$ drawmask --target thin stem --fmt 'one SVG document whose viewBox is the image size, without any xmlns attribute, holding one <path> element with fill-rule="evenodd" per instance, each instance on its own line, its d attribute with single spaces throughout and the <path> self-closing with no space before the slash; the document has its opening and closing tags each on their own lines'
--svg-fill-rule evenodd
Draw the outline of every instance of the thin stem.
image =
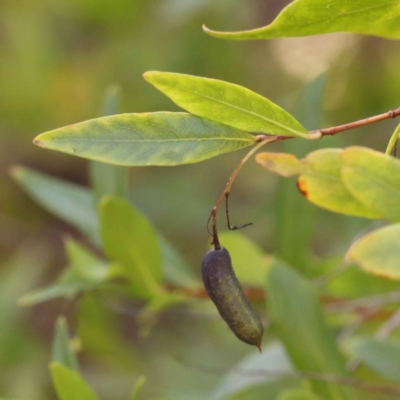
<svg viewBox="0 0 400 400">
<path fill-rule="evenodd" d="M 398 140 L 400 133 L 400 124 L 399 124 L 392 135 L 389 141 L 387 148 L 385 152 L 386 155 L 390 155 L 391 152 L 394 147 L 396 149 L 397 140 Z"/>
</svg>

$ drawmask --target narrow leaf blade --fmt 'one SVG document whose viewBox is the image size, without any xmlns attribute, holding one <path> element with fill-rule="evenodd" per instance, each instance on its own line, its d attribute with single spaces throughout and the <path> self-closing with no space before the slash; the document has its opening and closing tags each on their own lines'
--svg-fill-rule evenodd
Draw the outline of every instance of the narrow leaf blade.
<svg viewBox="0 0 400 400">
<path fill-rule="evenodd" d="M 234 151 L 254 144 L 256 140 L 254 136 L 235 128 L 215 122 L 184 113 L 157 112 L 159 113 L 129 114 L 123 114 L 90 120 L 41 134 L 34 140 L 35 144 L 41 147 L 89 159 L 122 166 L 143 166 L 147 165 L 170 166 L 199 162 L 221 154 Z"/>
<path fill-rule="evenodd" d="M 270 25 L 260 28 L 246 31 L 232 32 L 223 32 L 215 31 L 203 26 L 204 31 L 212 36 L 225 39 L 238 40 L 255 40 L 282 37 L 297 37 L 337 32 L 347 32 L 359 34 L 372 35 L 392 39 L 400 38 L 400 14 L 399 1 L 375 0 L 352 1 L 338 0 L 327 0 L 322 3 L 318 0 L 296 0 L 287 6 Z"/>
<path fill-rule="evenodd" d="M 151 71 L 144 74 L 145 79 L 170 98 L 179 106 L 193 114 L 229 125 L 245 131 L 278 135 L 297 136 L 313 139 L 318 138 L 309 134 L 307 130 L 287 112 L 269 100 L 246 88 L 228 82 L 183 74 Z"/>
</svg>

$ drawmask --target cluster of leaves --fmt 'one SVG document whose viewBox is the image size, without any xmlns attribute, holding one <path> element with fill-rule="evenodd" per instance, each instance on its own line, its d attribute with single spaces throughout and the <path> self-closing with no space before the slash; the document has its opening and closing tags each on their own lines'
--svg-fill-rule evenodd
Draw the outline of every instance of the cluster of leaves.
<svg viewBox="0 0 400 400">
<path fill-rule="evenodd" d="M 287 112 L 267 99 L 243 87 L 217 80 L 172 73 L 148 72 L 144 78 L 189 113 L 116 114 L 118 97 L 112 90 L 106 98 L 103 117 L 40 134 L 33 142 L 42 147 L 89 159 L 93 191 L 20 167 L 13 168 L 13 177 L 27 193 L 50 212 L 68 222 L 90 238 L 95 247 L 102 247 L 106 260 L 69 238 L 65 242 L 69 265 L 55 284 L 21 297 L 20 304 L 31 305 L 60 296 L 69 298 L 92 291 L 122 291 L 123 295 L 147 302 L 140 316 L 147 335 L 162 309 L 190 300 L 199 288 L 199 283 L 179 255 L 141 213 L 129 203 L 126 166 L 158 165 L 170 166 L 197 162 L 258 143 L 262 135 L 281 136 L 315 140 L 321 137 L 320 131 L 310 132 Z M 263 394 L 268 393 L 271 383 L 294 377 L 308 382 L 304 389 L 292 383 L 273 390 L 280 400 L 355 399 L 355 389 L 347 386 L 367 387 L 360 381 L 351 381 L 345 358 L 326 321 L 320 299 L 320 294 L 313 283 L 275 257 L 268 257 L 239 233 L 222 234 L 220 240 L 231 252 L 238 277 L 245 285 L 266 291 L 268 314 L 279 340 L 278 344 L 268 340 L 262 356 L 252 354 L 222 380 L 210 396 L 215 399 L 234 398 L 250 388 L 263 386 Z M 397 264 L 399 259 L 400 185 L 397 180 L 400 164 L 395 158 L 361 147 L 313 151 L 301 160 L 290 154 L 262 153 L 257 156 L 258 164 L 284 177 L 298 176 L 298 187 L 309 201 L 330 211 L 373 219 L 384 219 L 395 223 L 364 236 L 350 247 L 346 260 L 360 265 L 369 273 L 400 280 Z M 215 36 L 240 39 L 259 39 L 283 36 L 298 36 L 344 31 L 396 38 L 400 35 L 396 24 L 399 1 L 360 2 L 296 0 L 269 27 L 235 34 L 210 33 Z M 60 319 L 56 329 L 51 373 L 59 398 L 97 399 L 96 395 L 81 378 L 65 323 Z M 400 342 L 369 337 L 356 337 L 346 349 L 347 354 L 389 380 L 398 380 L 400 368 L 394 359 L 400 352 Z M 251 379 L 237 379 L 237 371 L 242 369 L 251 374 Z M 132 399 L 136 399 L 143 381 L 139 379 Z M 178 286 L 187 290 L 168 291 L 166 284 Z M 368 389 L 384 389 L 390 394 L 390 388 L 369 385 Z M 280 372 L 273 376 L 277 364 Z M 391 393 L 399 394 L 397 387 Z M 246 267 L 251 261 L 252 269 Z"/>
</svg>

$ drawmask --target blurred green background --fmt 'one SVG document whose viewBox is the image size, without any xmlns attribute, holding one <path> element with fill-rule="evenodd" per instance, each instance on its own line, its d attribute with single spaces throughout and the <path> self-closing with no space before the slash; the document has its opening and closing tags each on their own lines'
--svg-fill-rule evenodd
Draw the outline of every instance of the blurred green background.
<svg viewBox="0 0 400 400">
<path fill-rule="evenodd" d="M 8 175 L 11 166 L 21 164 L 82 185 L 88 184 L 87 161 L 34 147 L 31 142 L 38 133 L 98 116 L 105 89 L 114 82 L 121 87 L 123 96 L 121 112 L 177 110 L 176 106 L 144 81 L 140 75 L 149 70 L 178 72 L 220 79 L 243 85 L 267 97 L 291 112 L 309 129 L 344 123 L 396 108 L 400 84 L 397 78 L 400 55 L 397 42 L 342 34 L 262 42 L 231 42 L 211 38 L 202 32 L 201 25 L 228 30 L 256 27 L 270 22 L 289 1 L 269 0 L 250 0 L 243 2 L 228 0 L 96 0 L 1 0 L 0 5 L 0 152 L 0 395 L 20 399 L 55 399 L 47 369 L 55 319 L 59 314 L 67 314 L 71 328 L 81 336 L 83 373 L 103 399 L 126 399 L 135 379 L 145 373 L 149 382 L 144 388 L 144 396 L 168 396 L 178 399 L 205 399 L 206 394 L 230 366 L 251 350 L 229 337 L 210 304 L 201 302 L 189 309 L 167 313 L 147 338 L 139 337 L 134 310 L 110 303 L 100 304 L 89 297 L 80 304 L 55 300 L 29 309 L 17 307 L 16 301 L 22 294 L 53 280 L 66 263 L 62 240 L 68 234 L 87 244 L 87 240 L 64 223 L 46 213 L 22 192 Z M 250 161 L 235 183 L 231 197 L 231 217 L 234 225 L 252 221 L 255 225 L 242 232 L 266 252 L 277 253 L 294 266 L 312 276 L 318 276 L 325 265 L 339 260 L 357 233 L 369 226 L 367 221 L 332 214 L 309 205 L 298 193 L 293 180 L 284 182 Z M 197 164 L 171 168 L 134 168 L 130 169 L 131 197 L 133 202 L 174 245 L 197 274 L 208 239 L 205 227 L 208 215 L 234 167 L 246 152 L 237 152 Z M 394 120 L 311 143 L 298 140 L 273 145 L 273 151 L 290 151 L 302 156 L 319 147 L 342 147 L 357 143 L 383 151 L 395 125 Z M 216 369 L 211 374 L 206 367 L 211 365 Z"/>
</svg>

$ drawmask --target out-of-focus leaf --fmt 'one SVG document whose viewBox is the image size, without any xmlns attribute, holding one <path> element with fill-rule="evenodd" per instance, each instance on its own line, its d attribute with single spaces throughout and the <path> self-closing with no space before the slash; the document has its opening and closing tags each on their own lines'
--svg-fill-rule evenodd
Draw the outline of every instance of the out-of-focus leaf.
<svg viewBox="0 0 400 400">
<path fill-rule="evenodd" d="M 117 262 L 123 267 L 125 275 L 130 281 L 133 293 L 139 297 L 144 298 L 148 298 L 158 294 L 160 290 L 159 285 L 162 279 L 161 260 L 161 254 L 158 239 L 155 231 L 147 219 L 124 200 L 114 197 L 106 197 L 100 203 L 100 218 L 101 232 L 103 240 L 104 250 L 108 257 Z"/>
<path fill-rule="evenodd" d="M 400 224 L 390 225 L 367 234 L 353 244 L 350 248 L 346 256 L 347 262 L 353 262 L 359 265 L 366 271 L 376 275 L 393 279 L 400 279 Z"/>
<path fill-rule="evenodd" d="M 361 147 L 350 147 L 343 150 L 342 157 L 344 165 L 342 169 L 342 179 L 345 185 L 352 195 L 367 207 L 376 210 L 384 217 L 393 221 L 400 221 L 400 182 L 399 178 L 400 170 L 400 162 L 398 159 L 370 149 Z"/>
<path fill-rule="evenodd" d="M 24 167 L 14 167 L 11 171 L 12 176 L 25 192 L 29 195 L 40 205 L 50 213 L 67 222 L 82 232 L 86 234 L 97 243 L 100 241 L 99 234 L 98 220 L 93 203 L 92 193 L 85 188 L 35 171 Z"/>
<path fill-rule="evenodd" d="M 326 0 L 322 3 L 318 0 L 296 0 L 287 6 L 270 25 L 252 30 L 235 32 L 222 32 L 211 30 L 203 26 L 205 32 L 215 37 L 236 40 L 255 40 L 282 37 L 297 37 L 337 32 L 346 32 L 358 34 L 372 35 L 392 39 L 400 38 L 400 5 L 400 1 L 374 0 L 353 1 L 339 0 Z"/>
<path fill-rule="evenodd" d="M 227 231 L 219 233 L 220 241 L 229 252 L 233 261 L 233 265 L 235 273 L 242 284 L 254 287 L 264 287 L 264 283 L 270 266 L 274 257 L 265 254 L 252 242 L 241 233 L 237 231 Z"/>
<path fill-rule="evenodd" d="M 66 250 L 71 267 L 76 273 L 88 283 L 91 283 L 95 285 L 107 280 L 109 273 L 109 267 L 105 262 L 94 255 L 73 239 L 70 238 L 65 241 Z"/>
<path fill-rule="evenodd" d="M 73 371 L 79 373 L 79 367 L 77 359 L 74 351 L 72 347 L 69 335 L 67 322 L 65 317 L 59 317 L 56 322 L 55 330 L 52 349 L 52 361 L 59 363 L 63 365 Z"/>
<path fill-rule="evenodd" d="M 283 347 L 279 344 L 275 343 L 264 347 L 262 353 L 254 352 L 250 354 L 233 367 L 231 371 L 226 374 L 220 381 L 209 396 L 209 400 L 217 400 L 226 398 L 233 394 L 238 394 L 253 386 L 275 381 L 281 379 L 279 373 L 285 374 L 292 371 L 291 363 Z"/>
<path fill-rule="evenodd" d="M 123 198 L 128 198 L 129 187 L 128 186 L 129 181 L 127 168 L 102 163 L 94 161 L 90 161 L 89 166 L 90 178 L 96 203 L 98 203 L 104 195 L 112 195 Z M 120 88 L 116 85 L 111 85 L 106 91 L 104 98 L 100 116 L 110 116 L 118 113 L 119 109 L 121 94 Z"/>
<path fill-rule="evenodd" d="M 83 379 L 79 374 L 74 371 L 72 371 L 63 365 L 56 362 L 50 363 L 50 370 L 52 378 L 59 400 L 98 400 L 98 397 L 90 387 Z"/>
<path fill-rule="evenodd" d="M 303 390 L 298 390 L 294 389 L 296 390 L 289 390 L 284 392 L 279 396 L 277 400 L 320 400 L 320 398 L 315 396 L 313 393 Z"/>
<path fill-rule="evenodd" d="M 298 175 L 304 170 L 304 166 L 297 157 L 292 154 L 263 152 L 256 155 L 256 159 L 257 163 L 269 170 L 279 175 L 287 178 L 293 176 Z"/>
<path fill-rule="evenodd" d="M 387 378 L 398 382 L 400 374 L 400 341 L 392 339 L 381 340 L 371 337 L 356 337 L 352 342 L 352 351 L 355 356 L 373 370 L 379 374 Z"/>
<path fill-rule="evenodd" d="M 299 274 L 283 264 L 276 262 L 272 266 L 268 275 L 266 288 L 268 295 L 267 303 L 272 322 L 290 357 L 296 367 L 301 371 L 324 373 L 329 373 L 341 376 L 346 374 L 344 359 L 337 348 L 334 338 L 325 323 L 321 306 L 316 292 L 312 285 Z M 351 398 L 341 386 L 333 383 L 310 381 L 310 385 L 315 393 L 326 399 L 334 400 Z"/>
<path fill-rule="evenodd" d="M 193 114 L 229 125 L 245 131 L 278 135 L 299 136 L 304 138 L 315 139 L 320 136 L 312 135 L 297 121 L 287 112 L 269 100 L 246 88 L 228 82 L 183 74 L 150 71 L 144 74 L 145 79 L 170 98 L 179 106 Z"/>
<path fill-rule="evenodd" d="M 341 172 L 343 162 L 341 157 L 342 151 L 339 149 L 321 149 L 308 154 L 301 162 L 302 167 L 298 166 L 299 171 L 302 170 L 297 181 L 297 185 L 301 193 L 311 202 L 330 211 L 369 218 L 381 218 L 382 214 L 373 208 L 368 207 L 357 198 L 352 195 L 342 181 Z M 282 174 L 282 170 L 287 171 L 287 160 L 283 157 L 283 166 L 278 166 L 278 163 L 282 160 L 274 156 L 274 162 L 271 164 L 265 161 L 270 157 L 270 153 L 262 153 L 257 156 L 257 161 L 265 168 Z"/>
<path fill-rule="evenodd" d="M 148 165 L 169 166 L 199 162 L 221 154 L 234 151 L 254 144 L 256 140 L 254 136 L 233 127 L 185 113 L 158 112 L 156 113 L 130 114 L 123 114 L 95 119 L 68 126 L 41 134 L 33 141 L 38 146 L 97 161 L 125 166 L 144 166 Z"/>
<path fill-rule="evenodd" d="M 139 400 L 139 396 L 142 388 L 146 381 L 146 380 L 145 376 L 141 375 L 136 381 L 135 385 L 134 386 L 132 394 L 130 398 L 130 400 Z"/>
</svg>

